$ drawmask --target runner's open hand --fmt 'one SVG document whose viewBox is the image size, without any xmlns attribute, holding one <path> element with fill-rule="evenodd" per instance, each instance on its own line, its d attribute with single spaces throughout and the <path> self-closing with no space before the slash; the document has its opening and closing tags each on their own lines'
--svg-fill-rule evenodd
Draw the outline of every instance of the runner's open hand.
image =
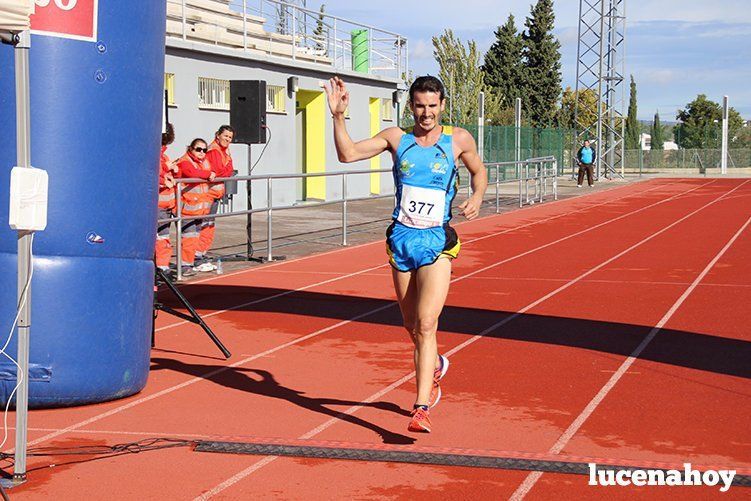
<svg viewBox="0 0 751 501">
<path fill-rule="evenodd" d="M 328 84 L 324 84 L 324 89 L 327 96 L 330 110 L 333 115 L 343 114 L 346 110 L 349 104 L 349 94 L 343 81 L 338 77 L 334 77 L 329 80 Z"/>
</svg>

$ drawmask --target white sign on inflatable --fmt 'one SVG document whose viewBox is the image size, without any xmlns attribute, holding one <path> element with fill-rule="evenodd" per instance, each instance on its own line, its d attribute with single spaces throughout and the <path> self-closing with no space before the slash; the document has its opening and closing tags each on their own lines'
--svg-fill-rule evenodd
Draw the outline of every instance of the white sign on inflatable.
<svg viewBox="0 0 751 501">
<path fill-rule="evenodd" d="M 95 41 L 97 33 L 97 18 L 98 0 L 33 0 L 36 7 L 35 11 L 31 18 L 31 27 L 32 33 L 88 41 Z"/>
<path fill-rule="evenodd" d="M 54 4 L 59 8 L 63 10 L 70 10 L 74 8 L 77 4 L 77 0 L 54 0 Z M 50 4 L 50 0 L 35 0 L 35 4 L 41 7 L 46 7 Z"/>
</svg>

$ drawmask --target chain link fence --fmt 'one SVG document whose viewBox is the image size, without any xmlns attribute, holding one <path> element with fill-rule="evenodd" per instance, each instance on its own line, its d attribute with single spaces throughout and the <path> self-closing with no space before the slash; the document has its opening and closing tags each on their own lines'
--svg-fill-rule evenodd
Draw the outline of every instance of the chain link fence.
<svg viewBox="0 0 751 501">
<path fill-rule="evenodd" d="M 653 172 L 683 170 L 690 170 L 695 172 L 704 173 L 720 168 L 721 158 L 721 149 L 716 148 L 700 149 L 656 150 L 625 150 L 625 171 L 630 172 Z M 751 168 L 751 148 L 728 149 L 728 169 L 746 169 Z"/>
<path fill-rule="evenodd" d="M 520 127 L 520 148 L 519 159 L 553 156 L 557 159 L 558 170 L 560 174 L 570 168 L 572 156 L 571 149 L 574 143 L 575 132 L 571 129 Z M 486 163 L 507 162 L 516 160 L 516 128 L 512 126 L 485 126 L 483 137 L 484 143 L 483 158 Z M 471 133 L 479 145 L 478 125 L 458 125 Z M 503 172 L 502 179 L 509 179 L 516 174 L 508 168 L 508 172 Z"/>
</svg>

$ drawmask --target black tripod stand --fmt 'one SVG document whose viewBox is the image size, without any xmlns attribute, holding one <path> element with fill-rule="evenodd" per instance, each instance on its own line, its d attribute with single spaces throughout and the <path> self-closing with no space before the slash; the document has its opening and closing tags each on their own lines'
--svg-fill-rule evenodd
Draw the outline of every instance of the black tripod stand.
<svg viewBox="0 0 751 501">
<path fill-rule="evenodd" d="M 155 322 L 158 311 L 163 311 L 182 319 L 200 325 L 201 327 L 223 354 L 227 360 L 232 355 L 203 320 L 186 298 L 182 294 L 160 268 L 155 267 L 154 306 L 152 325 L 152 347 L 155 347 Z M 159 302 L 157 298 L 157 289 L 160 284 L 165 284 L 189 312 L 191 315 L 185 314 Z"/>
</svg>

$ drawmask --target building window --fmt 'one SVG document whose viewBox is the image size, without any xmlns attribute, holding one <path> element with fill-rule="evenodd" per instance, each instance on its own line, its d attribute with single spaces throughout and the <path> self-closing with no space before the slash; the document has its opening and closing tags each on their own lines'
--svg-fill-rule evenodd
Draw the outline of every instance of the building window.
<svg viewBox="0 0 751 501">
<path fill-rule="evenodd" d="M 199 103 L 200 108 L 223 110 L 230 110 L 230 85 L 229 80 L 214 79 L 214 78 L 199 77 L 198 81 Z"/>
<path fill-rule="evenodd" d="M 384 121 L 393 121 L 393 103 L 392 99 L 388 98 L 381 98 L 381 119 Z"/>
<path fill-rule="evenodd" d="M 286 113 L 286 94 L 287 90 L 285 86 L 267 85 L 267 112 L 280 113 Z"/>
<path fill-rule="evenodd" d="M 164 88 L 167 93 L 167 104 L 170 106 L 175 106 L 174 93 L 174 87 L 175 75 L 172 73 L 164 73 Z"/>
</svg>

